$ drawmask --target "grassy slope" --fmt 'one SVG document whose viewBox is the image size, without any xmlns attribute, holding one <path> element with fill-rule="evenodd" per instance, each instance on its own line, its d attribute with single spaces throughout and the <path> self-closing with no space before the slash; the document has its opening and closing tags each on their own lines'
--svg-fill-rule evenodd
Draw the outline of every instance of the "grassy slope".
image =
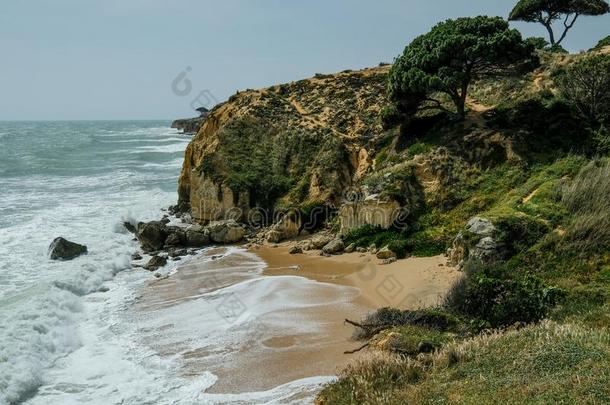
<svg viewBox="0 0 610 405">
<path fill-rule="evenodd" d="M 505 403 L 531 403 L 536 404 L 559 403 L 606 403 L 610 393 L 610 336 L 607 329 L 595 330 L 573 325 L 561 325 L 548 321 L 519 330 L 478 336 L 461 342 L 450 343 L 436 353 L 429 355 L 420 355 L 416 360 L 399 358 L 385 354 L 371 356 L 353 365 L 344 371 L 338 383 L 328 386 L 318 397 L 318 403 L 347 404 L 365 403 L 370 404 L 398 404 L 411 403 L 434 404 L 453 403 L 460 404 Z"/>
<path fill-rule="evenodd" d="M 437 254 L 444 251 L 469 218 L 475 215 L 485 216 L 520 232 L 517 236 L 507 231 L 506 243 L 511 247 L 511 256 L 502 266 L 508 273 L 537 275 L 548 285 L 557 285 L 566 291 L 567 298 L 547 315 L 552 320 L 517 331 L 496 332 L 490 336 L 461 335 L 447 344 L 447 334 L 404 327 L 393 328 L 372 340 L 378 343 L 371 355 L 343 372 L 339 381 L 326 387 L 317 399 L 319 403 L 459 403 L 469 404 L 495 402 L 528 403 L 605 403 L 609 398 L 610 332 L 610 242 L 607 219 L 610 215 L 608 159 L 596 159 L 569 148 L 578 144 L 579 130 L 556 102 L 552 87 L 552 70 L 565 62 L 566 56 L 557 56 L 562 60 L 548 59 L 546 67 L 524 79 L 508 79 L 500 83 L 478 83 L 471 94 L 480 102 L 494 105 L 492 118 L 486 119 L 485 125 L 510 135 L 524 128 L 529 132 L 522 161 L 500 163 L 487 167 L 467 166 L 443 191 L 442 199 L 456 201 L 448 208 L 430 200 L 418 214 L 409 232 L 355 232 L 347 237 L 359 245 L 378 244 L 393 240 L 415 255 Z M 427 153 L 447 141 L 447 134 L 461 129 L 444 127 L 444 135 L 433 134 L 409 140 L 402 155 L 392 154 L 387 147 L 377 155 L 377 167 L 392 167 L 414 153 Z M 435 354 L 418 354 L 414 349 L 423 338 L 444 347 Z M 580 186 L 573 194 L 586 194 L 586 200 L 570 204 L 569 189 Z M 502 100 L 493 99 L 497 94 L 510 95 Z"/>
</svg>

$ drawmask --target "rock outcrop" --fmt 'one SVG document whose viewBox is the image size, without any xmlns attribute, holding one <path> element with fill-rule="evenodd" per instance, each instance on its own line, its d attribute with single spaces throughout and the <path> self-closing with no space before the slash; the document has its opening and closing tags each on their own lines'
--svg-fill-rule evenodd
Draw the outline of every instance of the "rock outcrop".
<svg viewBox="0 0 610 405">
<path fill-rule="evenodd" d="M 380 199 L 378 195 L 372 195 L 361 201 L 351 202 L 347 202 L 341 205 L 339 215 L 341 227 L 341 232 L 344 233 L 352 229 L 358 228 L 367 225 L 377 226 L 385 229 L 389 228 L 399 217 L 401 212 L 401 205 L 396 201 L 390 199 L 386 200 Z"/>
<path fill-rule="evenodd" d="M 503 254 L 502 244 L 497 242 L 497 230 L 490 219 L 479 217 L 473 217 L 468 222 L 464 230 L 459 233 L 456 237 L 451 248 L 447 252 L 448 261 L 450 265 L 461 267 L 464 261 L 468 259 L 476 259 L 485 263 L 500 260 Z"/>
<path fill-rule="evenodd" d="M 168 234 L 166 225 L 160 221 L 153 221 L 145 223 L 141 222 L 137 224 L 136 232 L 136 236 L 144 251 L 155 251 L 160 250 L 164 247 Z"/>
<path fill-rule="evenodd" d="M 234 220 L 227 220 L 223 221 L 216 221 L 209 224 L 206 231 L 208 232 L 211 240 L 216 243 L 227 244 L 240 242 L 245 237 L 245 229 Z"/>
<path fill-rule="evenodd" d="M 194 220 L 204 223 L 220 219 L 232 218 L 242 220 L 248 217 L 248 209 L 257 206 L 265 207 L 269 193 L 275 198 L 290 200 L 298 194 L 297 204 L 305 200 L 339 203 L 343 190 L 369 170 L 373 162 L 367 149 L 371 139 L 382 134 L 383 129 L 376 118 L 385 102 L 385 85 L 388 66 L 358 71 L 348 71 L 334 75 L 318 75 L 314 78 L 258 90 L 249 90 L 237 93 L 226 102 L 213 109 L 192 141 L 187 148 L 179 183 L 179 206 L 183 210 L 191 209 Z M 275 169 L 279 170 L 270 180 L 280 178 L 291 179 L 280 184 L 276 192 L 257 187 L 258 177 L 248 179 L 231 169 L 231 160 L 242 159 L 235 154 L 245 153 L 244 159 L 252 158 L 252 151 L 262 153 L 261 160 L 268 159 L 267 166 L 261 172 L 263 176 Z M 244 127 L 255 127 L 258 121 L 264 131 L 257 130 L 250 141 L 244 134 Z M 270 161 L 278 154 L 282 155 L 284 168 L 277 169 L 277 163 Z M 238 217 L 225 215 L 234 208 L 240 213 Z M 293 188 L 282 186 L 291 183 Z M 256 143 L 250 149 L 249 142 Z"/>
<path fill-rule="evenodd" d="M 49 248 L 49 255 L 50 259 L 55 260 L 70 260 L 75 258 L 83 254 L 87 253 L 87 246 L 78 244 L 67 240 L 61 237 L 57 237 L 59 238 L 54 239 Z"/>
</svg>

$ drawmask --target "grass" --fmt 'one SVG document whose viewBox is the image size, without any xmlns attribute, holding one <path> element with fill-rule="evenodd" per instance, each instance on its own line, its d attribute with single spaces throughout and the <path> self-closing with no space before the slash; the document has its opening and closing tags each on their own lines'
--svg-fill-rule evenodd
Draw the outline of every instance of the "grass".
<svg viewBox="0 0 610 405">
<path fill-rule="evenodd" d="M 565 246 L 587 252 L 607 247 L 610 243 L 610 160 L 593 161 L 586 165 L 572 181 L 564 185 L 562 192 L 562 201 L 570 212 L 571 218 L 567 231 Z"/>
<path fill-rule="evenodd" d="M 477 336 L 463 341 L 450 342 L 437 352 L 411 359 L 385 353 L 372 353 L 343 372 L 338 381 L 325 387 L 318 397 L 318 404 L 402 404 L 406 403 L 433 404 L 453 403 L 458 404 L 503 403 L 545 404 L 550 403 L 605 403 L 610 393 L 610 335 L 607 329 L 593 330 L 574 324 L 561 325 L 553 322 L 547 321 L 520 329 Z"/>
</svg>

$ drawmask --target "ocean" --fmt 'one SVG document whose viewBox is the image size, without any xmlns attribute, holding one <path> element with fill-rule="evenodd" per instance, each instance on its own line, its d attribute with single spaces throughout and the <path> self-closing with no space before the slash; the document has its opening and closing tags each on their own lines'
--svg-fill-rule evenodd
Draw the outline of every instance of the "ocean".
<svg viewBox="0 0 610 405">
<path fill-rule="evenodd" d="M 315 377 L 293 382 L 264 391 L 206 394 L 219 377 L 204 367 L 229 354 L 231 341 L 237 345 L 249 336 L 248 328 L 238 328 L 238 333 L 228 333 L 214 303 L 236 290 L 242 291 L 243 301 L 254 307 L 262 301 L 268 304 L 258 312 L 279 313 L 277 309 L 308 306 L 306 284 L 299 277 L 260 278 L 264 263 L 241 249 L 230 248 L 213 257 L 205 252 L 181 262 L 170 263 L 164 270 L 166 274 L 193 259 L 203 263 L 225 257 L 229 264 L 221 266 L 223 275 L 230 274 L 233 281 L 226 291 L 216 289 L 200 292 L 209 296 L 188 297 L 179 303 L 142 304 L 142 295 L 156 278 L 147 271 L 131 268 L 131 256 L 139 247 L 122 225 L 124 221 L 146 221 L 160 218 L 165 208 L 177 201 L 176 187 L 185 149 L 191 138 L 170 128 L 168 121 L 116 122 L 0 122 L 0 404 L 142 404 L 289 403 L 310 402 L 313 394 L 330 377 Z M 59 236 L 88 246 L 88 253 L 71 261 L 50 261 L 47 254 L 49 243 Z M 204 323 L 207 332 L 203 346 L 214 348 L 216 353 L 199 355 L 201 368 L 188 373 L 184 353 L 201 346 L 202 328 L 193 326 L 193 320 Z M 290 325 L 280 317 L 273 320 L 280 328 L 303 334 L 303 328 L 315 333 L 314 327 L 298 319 Z M 239 325 L 248 325 L 249 320 L 240 318 Z"/>
</svg>

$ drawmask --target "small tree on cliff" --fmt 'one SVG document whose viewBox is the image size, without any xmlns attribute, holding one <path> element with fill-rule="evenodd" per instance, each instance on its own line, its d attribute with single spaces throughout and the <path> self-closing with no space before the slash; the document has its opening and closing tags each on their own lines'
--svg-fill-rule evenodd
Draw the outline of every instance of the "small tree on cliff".
<svg viewBox="0 0 610 405">
<path fill-rule="evenodd" d="M 588 15 L 592 16 L 605 14 L 610 12 L 610 7 L 605 0 L 520 0 L 510 14 L 509 20 L 514 21 L 537 22 L 541 24 L 548 30 L 551 46 L 559 45 L 565 38 L 568 32 L 574 25 L 578 17 L 582 15 Z M 563 18 L 563 31 L 558 40 L 553 29 L 553 23 Z"/>
<path fill-rule="evenodd" d="M 411 113 L 425 103 L 436 108 L 444 109 L 440 100 L 434 98 L 434 94 L 439 92 L 448 95 L 455 105 L 459 119 L 463 119 L 465 115 L 465 103 L 469 86 L 474 79 L 505 73 L 512 67 L 533 57 L 534 46 L 524 41 L 517 30 L 509 29 L 508 23 L 500 17 L 479 16 L 445 21 L 435 26 L 430 32 L 415 39 L 396 60 L 390 71 L 388 87 L 390 99 L 395 102 L 401 112 L 407 114 Z"/>
</svg>

